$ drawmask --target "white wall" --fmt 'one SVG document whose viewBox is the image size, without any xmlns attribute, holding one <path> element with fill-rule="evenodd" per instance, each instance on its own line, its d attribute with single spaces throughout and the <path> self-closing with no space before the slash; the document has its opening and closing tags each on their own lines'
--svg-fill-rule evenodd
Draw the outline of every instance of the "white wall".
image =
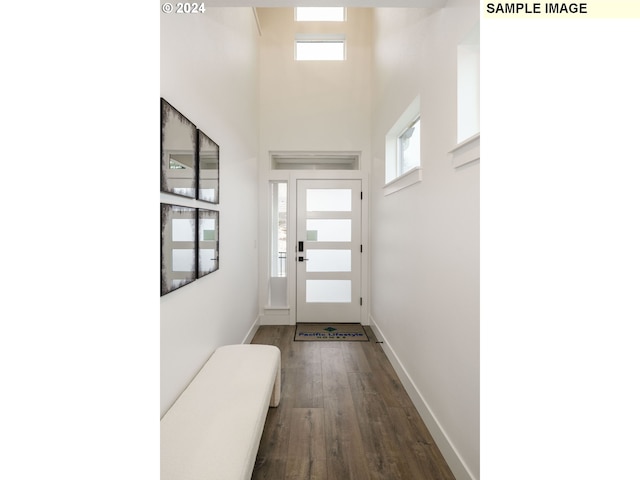
<svg viewBox="0 0 640 480">
<path fill-rule="evenodd" d="M 305 22 L 294 22 L 294 13 L 292 8 L 259 9 L 262 34 L 260 41 L 260 153 L 270 150 L 364 150 L 368 153 L 370 142 L 370 105 L 371 97 L 370 60 L 370 23 L 371 9 L 348 9 L 348 22 L 309 23 Z M 294 43 L 296 33 L 346 33 L 347 59 L 343 61 L 294 61 Z"/>
<path fill-rule="evenodd" d="M 266 8 L 258 9 L 262 34 L 260 41 L 260 195 L 261 202 L 260 217 L 260 277 L 261 281 L 260 300 L 261 309 L 267 303 L 268 259 L 268 236 L 269 196 L 267 188 L 269 178 L 289 178 L 286 173 L 276 172 L 275 176 L 270 174 L 269 151 L 361 151 L 362 171 L 368 172 L 371 159 L 371 48 L 371 9 L 351 8 L 347 10 L 348 22 L 318 23 L 294 22 L 294 8 Z M 294 61 L 295 33 L 333 33 L 346 35 L 346 61 Z M 289 322 L 289 316 L 281 316 L 276 322 Z"/>
<path fill-rule="evenodd" d="M 209 8 L 203 15 L 161 15 L 161 95 L 211 138 L 220 145 L 220 213 L 220 269 L 161 298 L 161 415 L 166 411 L 217 347 L 229 343 L 241 343 L 251 332 L 258 315 L 257 252 L 257 161 L 258 75 L 257 30 L 252 8 Z M 210 208 L 211 204 L 161 194 L 161 201 Z"/>
<path fill-rule="evenodd" d="M 447 7 L 430 15 L 427 11 L 414 9 L 376 9 L 374 17 L 374 41 L 373 150 L 371 235 L 372 245 L 372 324 L 384 338 L 384 349 L 412 386 L 409 390 L 458 479 L 479 477 L 479 161 L 455 169 L 449 152 L 456 144 L 456 46 L 479 20 L 477 0 L 448 1 Z M 422 182 L 387 196 L 383 194 L 384 177 L 385 135 L 405 109 L 418 94 L 421 98 L 421 136 Z"/>
</svg>

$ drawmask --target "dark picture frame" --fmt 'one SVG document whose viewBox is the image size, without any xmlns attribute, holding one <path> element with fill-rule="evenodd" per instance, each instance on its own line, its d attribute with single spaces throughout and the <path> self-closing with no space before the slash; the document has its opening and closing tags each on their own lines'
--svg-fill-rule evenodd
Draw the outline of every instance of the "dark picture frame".
<svg viewBox="0 0 640 480">
<path fill-rule="evenodd" d="M 197 199 L 203 201 L 215 204 L 219 204 L 220 168 L 220 150 L 219 145 L 215 142 L 202 131 L 198 130 L 198 194 Z"/>
<path fill-rule="evenodd" d="M 198 130 L 194 124 L 167 101 L 161 97 L 161 158 L 160 191 L 190 198 L 196 198 L 197 186 L 197 158 Z"/>
<path fill-rule="evenodd" d="M 198 208 L 198 279 L 219 269 L 219 231 L 220 233 L 219 211 Z"/>
<path fill-rule="evenodd" d="M 197 208 L 161 203 L 161 296 L 175 290 L 196 280 L 197 276 L 197 238 L 196 234 L 198 221 Z"/>
</svg>

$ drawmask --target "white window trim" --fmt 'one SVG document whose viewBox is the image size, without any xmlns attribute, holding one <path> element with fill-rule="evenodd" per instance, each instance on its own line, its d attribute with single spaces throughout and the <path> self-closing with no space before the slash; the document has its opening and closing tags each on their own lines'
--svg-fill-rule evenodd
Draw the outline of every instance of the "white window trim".
<svg viewBox="0 0 640 480">
<path fill-rule="evenodd" d="M 414 167 L 408 171 L 392 180 L 386 183 L 383 188 L 383 195 L 386 196 L 392 194 L 417 183 L 422 181 L 422 167 Z"/>
<path fill-rule="evenodd" d="M 320 170 L 324 171 L 337 170 L 360 170 L 360 163 L 361 151 L 270 151 L 269 153 L 271 170 Z M 326 165 L 332 165 L 336 168 L 327 168 Z"/>
<path fill-rule="evenodd" d="M 480 132 L 459 143 L 455 147 L 448 152 L 452 157 L 452 163 L 454 168 L 458 168 L 469 163 L 480 160 Z"/>
</svg>

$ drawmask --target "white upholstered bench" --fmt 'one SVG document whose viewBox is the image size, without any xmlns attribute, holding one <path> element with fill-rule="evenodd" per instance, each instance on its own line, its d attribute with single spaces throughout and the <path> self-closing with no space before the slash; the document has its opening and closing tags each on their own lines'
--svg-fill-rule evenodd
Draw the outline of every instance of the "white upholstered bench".
<svg viewBox="0 0 640 480">
<path fill-rule="evenodd" d="M 278 406 L 280 399 L 280 351 L 276 346 L 243 344 L 223 346 L 217 349 L 161 420 L 161 480 L 250 480 L 269 406 Z"/>
</svg>

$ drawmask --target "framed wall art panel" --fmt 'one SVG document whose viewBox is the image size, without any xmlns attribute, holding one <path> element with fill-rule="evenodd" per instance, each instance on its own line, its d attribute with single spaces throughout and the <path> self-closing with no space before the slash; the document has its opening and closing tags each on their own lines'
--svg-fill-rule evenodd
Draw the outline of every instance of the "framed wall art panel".
<svg viewBox="0 0 640 480">
<path fill-rule="evenodd" d="M 166 294 L 196 280 L 197 276 L 197 239 L 196 235 L 197 223 L 197 212 L 195 208 L 174 205 L 161 203 L 161 296 Z"/>
<path fill-rule="evenodd" d="M 198 136 L 196 126 L 169 103 L 161 97 L 161 191 L 191 198 L 196 198 L 197 180 L 197 148 Z"/>
<path fill-rule="evenodd" d="M 202 277 L 219 269 L 219 212 L 211 210 L 198 208 L 198 278 Z"/>
<path fill-rule="evenodd" d="M 198 199 L 215 204 L 219 204 L 219 199 L 220 171 L 219 167 L 220 163 L 220 150 L 218 144 L 212 140 L 200 130 L 198 130 L 198 154 Z"/>
</svg>

